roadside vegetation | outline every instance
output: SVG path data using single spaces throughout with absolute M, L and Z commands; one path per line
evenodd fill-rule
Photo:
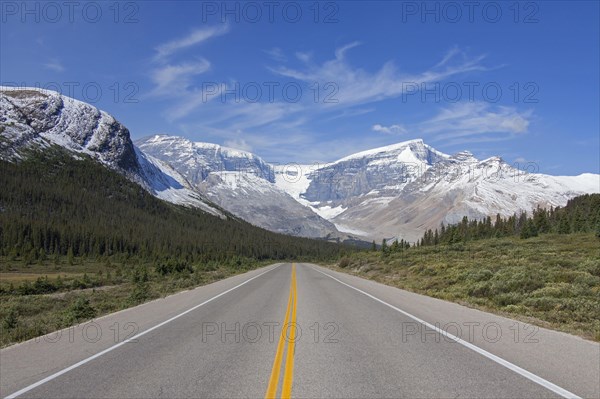
M 579 335 L 600 342 L 600 232 L 597 227 L 600 220 L 600 195 L 586 195 L 570 201 L 566 207 L 545 211 L 537 209 L 531 217 L 524 215 L 499 220 L 495 225 L 488 221 L 470 221 L 465 218 L 461 224 L 444 227 L 436 232 L 427 232 L 418 243 L 412 245 L 403 241 L 373 246 L 372 251 L 356 253 L 341 258 L 335 267 L 356 275 L 407 290 L 493 312 L 541 326 Z
M 22 341 L 179 291 L 201 285 L 272 263 L 289 260 L 323 262 L 330 262 L 356 249 L 329 242 L 292 237 L 266 231 L 229 215 L 223 219 L 192 209 L 163 202 L 122 176 L 87 158 L 75 159 L 64 151 L 47 149 L 42 153 L 35 153 L 17 164 L 0 160 L 0 290 L 0 347 Z
M 193 264 L 184 262 L 149 262 L 117 256 L 92 259 L 83 257 L 71 259 L 64 257 L 37 261 L 33 265 L 19 259 L 11 260 L 0 256 L 0 347 L 36 337 L 82 322 L 174 293 L 209 283 L 274 262 L 269 260 L 258 261 L 246 258 L 233 259 L 221 262 L 214 261 Z

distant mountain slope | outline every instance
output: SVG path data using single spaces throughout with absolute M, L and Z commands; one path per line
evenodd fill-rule
M 357 153 L 328 164 L 302 165 L 295 164 L 272 166 L 253 154 L 206 143 L 193 143 L 185 138 L 157 135 L 136 142 L 142 150 L 166 162 L 189 180 L 194 187 L 220 206 L 241 217 L 263 227 L 292 234 L 318 236 L 335 229 L 326 220 L 333 223 L 338 230 L 364 239 L 401 238 L 411 241 L 418 239 L 426 229 L 438 227 L 442 222 L 448 224 L 460 221 L 462 217 L 479 218 L 499 214 L 507 216 L 538 207 L 565 205 L 569 199 L 581 194 L 600 192 L 600 175 L 588 174 L 571 177 L 526 173 L 495 157 L 480 161 L 467 151 L 448 156 L 417 139 Z
M 277 232 L 299 236 L 314 237 L 345 238 L 337 230 L 333 224 L 296 201 L 275 184 L 275 168 L 254 154 L 208 143 L 195 143 L 185 138 L 162 135 L 156 135 L 136 141 L 136 145 L 144 152 L 165 162 L 186 178 L 194 188 L 213 202 L 232 213 L 258 226 Z
M 333 204 L 347 209 L 331 219 L 343 231 L 343 226 L 371 233 L 371 237 L 379 239 L 396 237 L 413 241 L 419 238 L 426 229 L 439 227 L 442 222 L 447 224 L 459 222 L 464 215 L 474 219 L 500 214 L 505 217 L 523 211 L 529 212 L 538 205 L 544 207 L 565 205 L 569 199 L 582 194 L 600 192 L 600 176 L 591 174 L 569 177 L 558 177 L 524 172 L 513 167 L 497 157 L 480 161 L 466 151 L 452 156 L 444 156 L 432 163 L 423 163 L 416 173 L 406 179 L 407 183 L 390 189 L 337 199 Z M 377 173 L 388 173 L 384 169 Z
M 159 160 L 145 155 L 136 150 L 131 140 L 128 129 L 111 116 L 86 103 L 64 96 L 52 91 L 36 89 L 19 89 L 0 87 L 0 159 L 16 161 L 22 158 L 22 154 L 32 149 L 44 149 L 53 145 L 57 145 L 75 154 L 86 154 L 99 161 L 108 167 L 121 173 L 142 186 L 148 191 L 159 198 L 175 203 L 196 207 L 213 214 L 223 216 L 222 212 L 199 194 L 191 189 L 185 179 L 174 170 Z

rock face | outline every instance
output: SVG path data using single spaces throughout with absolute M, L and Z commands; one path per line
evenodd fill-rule
M 33 143 L 41 143 L 43 139 L 77 152 L 84 152 L 96 157 L 104 163 L 127 172 L 137 173 L 139 167 L 128 130 L 110 115 L 82 102 L 63 96 L 51 91 L 2 88 L 0 96 L 0 122 L 4 127 L 2 135 L 12 142 L 11 148 L 15 150 Z
M 301 202 L 304 198 L 316 212 L 336 210 L 329 218 L 341 232 L 351 232 L 367 239 L 400 238 L 411 241 L 418 240 L 426 229 L 439 227 L 441 223 L 458 223 L 464 215 L 473 218 L 482 218 L 499 214 L 507 216 L 524 211 L 530 212 L 534 207 L 564 206 L 569 199 L 582 194 L 600 192 L 600 175 L 588 174 L 570 177 L 529 173 L 507 164 L 499 156 L 480 161 L 467 151 L 450 156 L 436 151 L 418 139 L 392 146 L 380 148 L 351 156 L 307 174 L 307 189 L 297 197 Z M 323 175 L 331 177 L 326 181 L 319 181 Z
M 358 153 L 324 166 L 309 174 L 310 183 L 302 197 L 311 202 L 326 202 L 330 201 L 335 205 L 340 204 L 349 198 L 364 196 L 372 193 L 381 196 L 394 193 L 412 181 L 429 166 L 448 157 L 425 144 L 420 140 L 413 140 L 408 142 L 375 150 Z
M 213 214 L 224 217 L 223 213 L 191 189 L 186 180 L 175 171 L 159 160 L 149 157 L 136 150 L 131 140 L 128 129 L 110 115 L 86 103 L 63 96 L 55 92 L 37 89 L 19 89 L 0 87 L 0 159 L 16 161 L 26 155 L 28 150 L 43 150 L 54 145 L 59 146 L 75 154 L 85 154 L 97 160 L 106 166 L 123 174 L 157 197 L 174 203 L 197 207 Z
M 332 223 L 324 219 L 307 207 L 297 202 L 283 190 L 275 185 L 275 168 L 254 154 L 213 144 L 195 143 L 184 138 L 162 135 L 156 135 L 136 141 L 136 145 L 144 152 L 165 162 L 186 178 L 194 189 L 219 206 L 251 223 L 275 232 L 307 237 L 318 237 L 343 238 Z

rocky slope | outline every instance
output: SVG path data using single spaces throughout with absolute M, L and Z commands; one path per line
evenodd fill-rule
M 110 168 L 118 171 L 142 186 L 151 193 L 160 198 L 174 203 L 197 207 L 210 213 L 223 216 L 223 213 L 191 188 L 183 177 L 163 162 L 142 153 L 134 147 L 128 130 L 112 116 L 86 103 L 47 90 L 0 87 L 0 159 L 17 161 L 29 151 L 40 150 L 56 145 L 76 154 L 85 154 L 97 160 Z
M 600 192 L 600 176 L 589 174 L 572 177 L 559 177 L 524 172 L 496 157 L 480 161 L 467 151 L 452 155 L 441 153 L 418 139 L 357 153 L 328 164 L 302 165 L 295 164 L 272 166 L 253 154 L 206 143 L 194 143 L 184 138 L 158 135 L 136 142 L 142 150 L 166 162 L 189 180 L 197 190 L 227 210 L 262 227 L 294 235 L 323 236 L 328 232 L 334 236 L 342 232 L 365 240 L 402 238 L 413 241 L 420 237 L 424 230 L 459 221 L 462 217 L 481 218 L 499 213 L 504 216 L 531 210 L 537 206 L 562 206 L 572 197 L 585 193 Z
M 402 238 L 413 241 L 419 238 L 425 229 L 438 227 L 442 223 L 458 223 L 463 217 L 478 218 L 499 214 L 507 216 L 524 211 L 530 211 L 537 206 L 564 206 L 569 199 L 582 194 L 600 192 L 600 175 L 586 174 L 578 176 L 552 176 L 525 172 L 506 163 L 499 156 L 480 161 L 467 151 L 450 156 L 436 152 L 436 157 L 425 160 L 422 155 L 429 152 L 431 148 L 419 141 L 411 141 L 397 145 L 415 152 L 416 161 L 408 162 L 413 172 L 394 185 L 376 186 L 370 191 L 351 196 L 341 196 L 326 202 L 327 206 L 336 206 L 341 210 L 331 219 L 341 231 L 351 231 L 369 238 Z M 376 162 L 377 170 L 371 181 L 376 181 L 398 167 L 392 161 L 387 167 Z M 315 201 L 311 205 L 317 208 L 323 205 L 323 201 Z M 377 154 L 390 153 L 390 148 L 383 148 Z M 378 157 L 368 156 L 368 165 Z M 352 173 L 359 179 L 363 171 Z M 310 186 L 306 193 L 311 193 Z
M 156 135 L 136 141 L 136 145 L 144 152 L 165 162 L 186 178 L 196 191 L 200 192 L 213 202 L 230 212 L 253 224 L 276 232 L 307 237 L 316 237 L 345 238 L 332 223 L 324 219 L 307 207 L 295 201 L 292 197 L 275 185 L 275 168 L 254 154 L 213 144 L 195 143 L 185 138 L 162 135 Z

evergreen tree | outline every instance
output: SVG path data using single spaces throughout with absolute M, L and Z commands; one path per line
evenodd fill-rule
M 569 234 L 571 231 L 571 226 L 567 215 L 563 213 L 562 212 L 560 218 L 559 216 L 558 233 L 561 234 Z
M 70 266 L 74 265 L 74 255 L 73 248 L 71 247 L 69 247 L 67 254 L 67 261 Z
M 388 249 L 386 240 L 385 237 L 382 241 L 381 248 L 382 255 L 387 255 L 388 253 Z
M 533 220 L 528 218 L 520 233 L 520 238 L 525 239 L 532 237 L 538 236 L 538 231 L 536 226 Z

